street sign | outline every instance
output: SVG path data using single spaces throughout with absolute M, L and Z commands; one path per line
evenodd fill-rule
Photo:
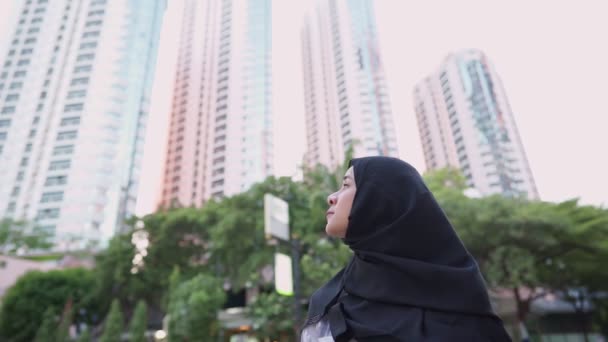
M 268 194 L 264 194 L 264 202 L 265 234 L 268 240 L 274 237 L 282 240 L 289 241 L 289 208 L 287 202 L 275 196 Z
M 282 295 L 287 296 L 293 296 L 294 292 L 293 284 L 292 261 L 291 257 L 287 255 L 280 253 L 275 253 L 275 271 L 274 269 L 275 286 L 276 292 Z

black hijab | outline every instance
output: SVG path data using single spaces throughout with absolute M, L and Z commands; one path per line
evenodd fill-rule
M 350 214 L 348 229 L 344 241 L 355 253 L 348 265 L 311 296 L 307 324 L 311 324 L 327 316 L 334 339 L 339 342 L 355 338 L 358 342 L 369 341 L 510 341 L 499 319 L 493 312 L 485 285 L 476 262 L 464 247 L 447 218 L 415 169 L 400 159 L 384 157 L 368 157 L 351 160 L 357 189 Z

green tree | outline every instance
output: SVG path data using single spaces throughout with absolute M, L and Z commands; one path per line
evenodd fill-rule
M 119 301 L 115 299 L 112 303 L 104 324 L 104 330 L 99 342 L 115 342 L 121 340 L 121 336 L 123 332 L 123 315 L 120 306 Z
M 72 298 L 75 311 L 83 307 L 90 313 L 96 312 L 95 303 L 86 299 L 90 290 L 94 284 L 94 279 L 91 271 L 83 269 L 68 269 L 45 272 L 35 271 L 29 272 L 17 280 L 14 286 L 9 289 L 4 297 L 0 313 L 0 335 L 12 341 L 31 341 L 34 337 L 43 320 L 44 310 L 51 309 L 55 312 L 62 312 L 66 302 Z M 80 317 L 75 322 L 87 322 L 87 318 Z
M 211 337 L 216 336 L 218 331 L 217 318 L 217 312 L 221 307 L 225 300 L 225 294 L 222 288 L 222 282 L 214 277 L 204 274 L 200 274 L 190 279 L 185 281 L 178 285 L 170 295 L 169 310 L 169 339 L 172 341 L 200 341 L 207 340 Z
M 80 335 L 77 341 L 80 342 L 91 342 L 91 338 L 90 331 L 91 330 L 87 329 L 80 333 Z
M 56 332 L 56 336 L 55 340 L 58 342 L 62 342 L 69 341 L 69 329 L 72 324 L 73 316 L 72 300 L 73 299 L 69 298 L 64 310 L 61 320 Z
M 0 254 L 8 255 L 17 253 L 19 251 L 25 252 L 29 250 L 48 250 L 52 245 L 50 242 L 50 234 L 37 226 L 22 220 L 15 220 L 8 218 L 0 220 Z
M 308 297 L 317 289 L 330 279 L 341 269 L 345 266 L 352 255 L 351 250 L 339 240 L 324 238 L 319 238 L 314 244 L 310 244 L 306 252 L 301 259 L 302 284 L 303 296 Z
M 576 200 L 557 204 L 538 201 L 530 201 L 523 198 L 510 198 L 497 195 L 479 198 L 469 198 L 464 195 L 466 184 L 457 170 L 440 170 L 426 175 L 426 181 L 454 225 L 456 230 L 470 252 L 475 256 L 490 287 L 511 292 L 516 302 L 516 319 L 518 324 L 526 321 L 533 301 L 550 293 L 565 293 L 569 288 L 605 284 L 605 271 L 597 271 L 597 257 L 606 260 L 606 236 L 608 227 L 605 210 L 579 206 Z
M 91 297 L 100 299 L 102 312 L 107 312 L 113 299 L 115 298 L 122 302 L 132 301 L 134 298 L 146 296 L 146 287 L 143 283 L 140 275 L 130 273 L 133 267 L 132 262 L 136 252 L 135 248 L 131 241 L 131 234 L 121 234 L 113 237 L 108 243 L 108 247 L 96 256 L 95 285 L 91 293 Z
M 294 339 L 293 328 L 295 323 L 293 317 L 293 297 L 288 297 L 280 295 L 275 292 L 259 294 L 254 302 L 248 307 L 248 311 L 253 320 L 253 327 L 259 339 L 268 338 L 274 341 L 281 340 L 281 336 L 287 336 L 292 340 Z
M 97 265 L 98 285 L 95 292 L 95 297 L 102 298 L 117 298 L 125 306 L 135 306 L 138 300 L 144 300 L 153 307 L 165 308 L 166 304 L 169 277 L 175 265 L 180 267 L 185 276 L 189 277 L 208 270 L 209 248 L 208 228 L 213 217 L 209 217 L 203 210 L 192 208 L 182 208 L 164 212 L 158 212 L 130 222 L 133 230 L 127 233 L 113 238 L 110 242 L 108 248 L 97 257 Z M 134 235 L 144 231 L 149 243 L 145 253 L 141 255 L 142 263 L 139 268 L 135 269 L 132 263 L 138 252 L 133 243 Z M 143 224 L 143 228 L 135 228 L 140 219 Z M 106 299 L 105 308 L 109 305 Z
M 34 342 L 55 342 L 55 333 L 57 325 L 55 311 L 50 306 L 44 313 L 42 322 L 35 335 Z
M 130 323 L 130 327 L 129 331 L 130 341 L 135 342 L 146 342 L 145 334 L 147 327 L 147 308 L 146 303 L 140 300 L 137 305 Z

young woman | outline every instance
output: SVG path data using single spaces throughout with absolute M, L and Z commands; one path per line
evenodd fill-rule
M 326 234 L 340 238 L 353 250 L 354 255 L 349 264 L 311 296 L 307 321 L 302 332 L 301 342 L 352 341 L 362 342 L 373 341 L 456 341 L 460 342 L 493 341 L 511 341 L 500 320 L 493 312 L 485 285 L 476 262 L 464 247 L 447 218 L 415 169 L 401 160 L 387 157 L 369 157 L 352 160 L 340 189 L 328 197 Z

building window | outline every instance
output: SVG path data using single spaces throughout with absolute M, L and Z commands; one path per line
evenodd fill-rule
M 49 168 L 50 171 L 60 170 L 64 170 L 69 168 L 71 164 L 70 160 L 57 160 L 59 161 L 54 161 L 50 163 Z
M 62 201 L 64 193 L 63 191 L 58 191 L 56 192 L 49 192 L 43 193 L 41 199 L 41 203 L 54 202 Z
M 85 65 L 76 67 L 75 66 L 74 73 L 88 72 L 92 70 L 92 66 L 90 65 Z
M 91 32 L 87 32 L 83 33 L 83 38 L 96 37 L 98 37 L 100 33 L 99 31 L 89 31 Z
M 0 127 L 6 127 L 10 126 L 11 120 L 9 119 L 3 119 L 5 120 L 0 120 Z
M 68 94 L 67 98 L 70 99 L 77 98 L 81 98 L 86 96 L 86 90 L 77 90 L 75 91 L 70 91 Z
M 96 21 L 91 21 L 86 23 L 85 26 L 86 27 L 100 26 L 102 23 L 102 21 L 100 20 L 94 20 Z
M 17 101 L 19 98 L 19 94 L 8 94 L 6 97 L 6 102 L 15 101 Z
M 19 66 L 26 66 L 30 64 L 30 61 L 27 59 L 23 60 L 19 60 L 17 64 Z
M 32 44 L 36 42 L 38 40 L 35 38 L 29 38 L 25 40 L 24 43 L 25 44 Z
M 0 113 L 5 114 L 10 114 L 15 112 L 15 107 L 13 106 L 6 106 L 8 107 L 3 107 L 2 112 Z
M 38 211 L 37 219 L 41 220 L 44 219 L 49 219 L 58 218 L 60 213 L 60 209 L 58 208 L 49 208 L 47 209 L 42 209 Z
M 63 118 L 61 121 L 60 126 L 78 125 L 80 122 L 80 117 L 70 117 L 68 118 Z
M 72 145 L 67 145 L 65 146 L 58 146 L 54 148 L 53 153 L 54 156 L 61 155 L 67 155 L 72 154 L 74 150 L 74 146 Z
M 37 33 L 40 31 L 40 28 L 36 27 L 32 27 L 34 28 L 30 28 L 27 32 L 28 34 Z
M 7 136 L 7 132 L 0 132 L 0 141 L 5 141 Z
M 83 103 L 75 103 L 77 104 L 73 104 L 65 105 L 64 110 L 66 112 L 81 111 L 83 108 Z
M 79 48 L 81 49 L 85 49 L 94 48 L 97 46 L 97 42 L 90 42 L 86 43 L 82 43 Z
M 46 181 L 45 182 L 45 186 L 63 185 L 67 183 L 67 176 L 63 175 L 64 176 L 53 176 L 47 177 Z
M 59 141 L 66 140 L 72 140 L 76 138 L 77 136 L 77 132 L 76 130 L 72 130 L 72 131 L 59 132 L 57 136 L 57 140 Z
M 71 81 L 71 85 L 84 85 L 88 84 L 89 80 L 89 78 L 88 77 L 84 77 L 82 78 L 76 78 Z
M 95 56 L 95 54 L 91 54 L 93 53 L 89 54 L 84 54 L 80 55 L 77 57 L 77 61 L 86 61 L 93 60 Z
M 16 71 L 13 75 L 14 78 L 20 78 L 25 76 L 26 75 L 26 71 L 22 70 L 20 71 Z
M 32 25 L 33 23 L 37 23 L 42 22 L 42 18 L 40 17 L 36 17 L 31 20 Z
M 88 14 L 88 16 L 102 15 L 106 12 L 102 9 L 100 10 L 90 11 Z
M 9 87 L 9 89 L 21 89 L 23 85 L 23 83 L 21 82 L 12 82 Z

